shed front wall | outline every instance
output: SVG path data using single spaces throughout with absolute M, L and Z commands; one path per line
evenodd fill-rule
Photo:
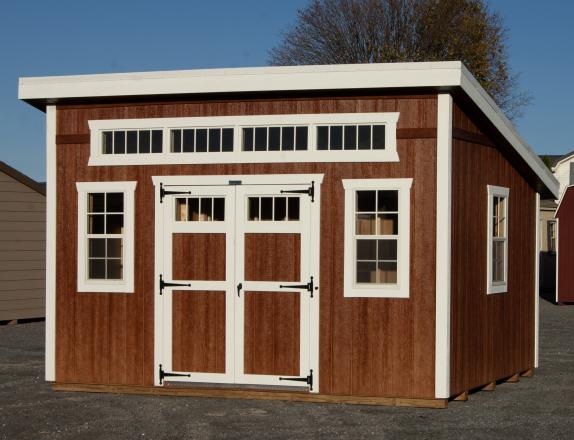
M 559 209 L 557 212 L 558 224 L 558 230 L 557 287 L 556 302 L 574 302 L 574 272 L 571 267 L 574 267 L 574 227 L 572 226 L 574 223 L 574 188 L 570 187 L 563 194 Z
M 413 139 L 411 130 L 410 139 L 398 139 L 399 163 L 359 163 L 237 164 L 88 167 L 89 143 L 57 143 L 57 262 L 56 381 L 70 383 L 125 384 L 153 385 L 154 365 L 154 194 L 151 176 L 160 175 L 185 175 L 325 173 L 321 188 L 320 287 L 320 392 L 327 394 L 434 398 L 435 235 L 436 183 L 436 138 Z M 394 178 L 413 177 L 411 194 L 410 295 L 409 299 L 361 298 L 343 298 L 344 191 L 341 180 L 356 178 Z M 57 139 L 87 138 L 88 120 L 103 119 L 309 113 L 368 112 L 400 112 L 398 129 L 427 128 L 426 133 L 436 133 L 437 95 L 412 96 L 297 99 L 262 99 L 153 104 L 62 106 L 57 107 Z M 77 219 L 76 181 L 115 181 L 138 181 L 135 196 L 135 292 L 131 294 L 109 293 L 76 293 Z
M 33 189 L 4 173 L 0 171 L 0 321 L 45 317 L 45 235 L 46 197 Z
M 451 331 L 451 396 L 534 367 L 535 259 L 536 213 L 536 192 L 497 148 L 454 138 L 452 150 L 452 214 Z M 508 292 L 487 295 L 487 185 L 495 185 L 509 188 L 508 218 Z M 484 134 L 456 102 L 453 109 L 453 127 L 477 134 Z

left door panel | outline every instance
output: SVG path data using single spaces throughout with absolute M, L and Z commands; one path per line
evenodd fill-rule
M 234 187 L 225 186 L 199 187 L 195 186 L 166 188 L 166 194 L 162 199 L 164 232 L 163 256 L 160 269 L 164 286 L 159 296 L 162 310 L 162 368 L 165 380 L 230 383 L 234 382 L 233 335 L 234 269 L 233 265 L 235 213 Z

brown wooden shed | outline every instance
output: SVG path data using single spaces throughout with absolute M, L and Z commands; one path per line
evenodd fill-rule
M 570 185 L 564 191 L 561 198 L 555 215 L 557 226 L 557 248 L 556 253 L 557 257 L 556 272 L 557 270 L 556 283 L 556 303 L 574 303 L 574 200 L 574 186 Z
M 60 389 L 113 391 L 413 405 L 445 407 L 448 399 L 533 369 L 537 363 L 537 247 L 539 194 L 555 198 L 558 183 L 460 62 L 225 69 L 20 79 L 20 98 L 47 113 L 48 176 L 48 279 L 46 377 Z
M 45 314 L 45 223 L 46 207 L 45 186 L 28 177 L 0 160 L 0 321 L 11 321 L 34 318 L 43 318 Z

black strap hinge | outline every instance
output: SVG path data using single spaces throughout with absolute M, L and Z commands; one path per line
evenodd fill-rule
M 310 387 L 310 391 L 314 390 L 313 389 L 313 371 L 311 368 L 309 376 L 303 377 L 279 377 L 280 382 L 281 381 L 289 381 L 304 382 Z
M 161 386 L 163 383 L 164 378 L 169 377 L 191 377 L 191 375 L 190 374 L 180 373 L 175 373 L 165 372 L 162 367 L 162 364 L 159 364 L 159 381 Z
M 178 286 L 191 287 L 191 284 L 187 283 L 179 283 L 167 282 L 163 280 L 162 274 L 160 274 L 159 279 L 159 294 L 162 295 L 163 293 L 163 289 L 166 287 L 173 287 Z
M 171 191 L 164 189 L 163 184 L 164 183 L 160 183 L 160 203 L 163 203 L 163 198 L 167 195 L 176 195 L 187 194 L 191 194 L 191 191 Z
M 280 193 L 295 194 L 308 194 L 311 198 L 311 202 L 314 202 L 315 189 L 314 185 L 314 181 L 312 181 L 310 187 L 306 189 L 296 190 L 281 190 Z
M 314 286 L 314 282 L 313 277 L 312 275 L 309 282 L 305 284 L 295 285 L 281 285 L 279 286 L 280 288 L 289 289 L 289 288 L 294 289 L 304 289 L 310 292 L 310 297 L 313 298 L 313 291 L 318 289 L 318 287 Z

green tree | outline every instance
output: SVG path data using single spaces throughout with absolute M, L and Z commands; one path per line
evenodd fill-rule
M 491 10 L 485 0 L 312 0 L 309 5 L 298 12 L 295 24 L 285 32 L 281 43 L 270 51 L 269 60 L 271 65 L 347 64 L 419 61 L 438 61 L 461 60 L 511 120 L 521 116 L 524 108 L 530 101 L 530 97 L 518 88 L 518 76 L 511 71 L 508 60 L 507 31 L 500 16 Z

